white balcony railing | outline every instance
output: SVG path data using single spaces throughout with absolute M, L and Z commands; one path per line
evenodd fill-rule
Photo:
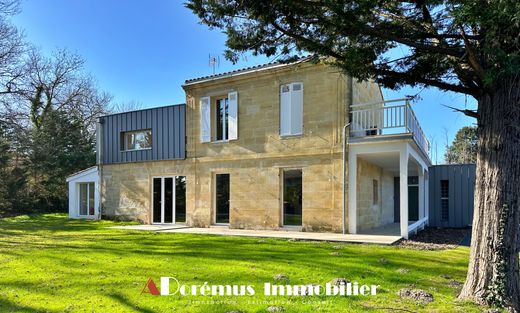
M 411 133 L 418 146 L 427 154 L 429 153 L 429 143 L 418 121 L 414 112 L 409 103 L 409 99 L 398 99 L 375 103 L 356 105 L 352 106 L 351 136 L 358 137 L 374 136 L 392 134 Z

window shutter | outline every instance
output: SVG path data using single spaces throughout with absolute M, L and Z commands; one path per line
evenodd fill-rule
M 202 97 L 200 100 L 200 134 L 201 142 L 210 142 L 211 140 L 211 133 L 210 120 L 211 116 L 210 103 L 210 98 L 208 97 Z
M 238 138 L 238 93 L 236 92 L 229 92 L 228 95 L 229 106 L 228 107 L 228 140 L 237 140 Z
M 291 86 L 291 128 L 291 134 L 295 135 L 303 133 L 303 83 L 292 83 Z
M 290 85 L 281 85 L 280 90 L 280 135 L 291 135 L 291 96 Z

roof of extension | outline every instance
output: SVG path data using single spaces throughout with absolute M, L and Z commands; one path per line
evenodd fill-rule
M 262 64 L 244 68 L 226 72 L 205 76 L 200 77 L 186 80 L 184 86 L 202 82 L 225 78 L 263 70 L 271 69 L 280 67 L 284 67 L 304 62 L 310 60 L 313 56 L 305 56 L 307 57 L 302 57 L 294 61 L 286 63 L 278 61 Z
M 163 108 L 171 107 L 176 106 L 185 105 L 185 103 L 179 103 L 177 104 L 172 104 L 159 106 L 153 107 L 149 107 L 140 109 L 136 109 L 127 111 L 112 113 L 106 114 L 104 115 L 100 115 L 99 118 L 102 118 L 110 116 L 124 114 L 143 111 L 149 110 L 153 110 Z
M 93 166 L 91 167 L 90 167 L 67 176 L 66 181 L 68 182 L 75 179 L 91 173 L 97 171 L 97 166 Z

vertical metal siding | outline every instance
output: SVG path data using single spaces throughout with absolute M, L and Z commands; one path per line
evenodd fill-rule
M 449 165 L 440 165 L 429 167 L 429 215 L 430 217 L 429 222 L 430 226 L 437 227 L 449 227 L 454 228 L 461 227 L 465 227 L 472 224 L 476 167 L 474 164 L 451 164 Z M 449 180 L 449 220 L 443 222 L 441 212 L 441 180 Z
M 104 164 L 160 160 L 181 159 L 185 159 L 185 104 L 165 107 L 154 108 L 131 112 L 123 113 L 102 117 L 103 121 L 103 160 Z M 143 130 L 146 129 L 152 129 L 152 149 L 132 151 L 121 151 L 121 133 L 130 131 Z

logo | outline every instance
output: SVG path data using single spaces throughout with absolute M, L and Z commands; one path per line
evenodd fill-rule
M 180 284 L 176 278 L 172 277 L 160 277 L 160 292 L 152 278 L 148 278 L 140 294 L 148 293 L 154 296 L 172 296 L 178 294 L 182 296 L 253 296 L 256 292 L 253 285 L 209 285 L 207 281 L 200 285 L 190 285 Z M 361 285 L 357 282 L 334 285 L 328 282 L 325 286 L 319 285 L 275 285 L 267 282 L 263 284 L 263 295 L 266 296 L 376 296 L 379 285 Z
M 155 283 L 152 279 L 153 278 L 148 278 L 148 279 L 141 292 L 141 296 L 144 293 L 148 293 L 154 296 L 156 296 L 160 295 L 159 291 Z

